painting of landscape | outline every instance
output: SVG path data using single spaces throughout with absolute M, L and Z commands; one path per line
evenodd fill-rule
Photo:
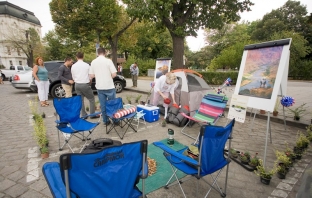
M 272 94 L 277 73 L 282 53 L 283 46 L 277 46 L 273 47 L 261 48 L 252 50 L 248 50 L 245 65 L 241 82 L 239 89 L 239 95 L 243 95 L 247 96 L 267 99 L 271 99 Z

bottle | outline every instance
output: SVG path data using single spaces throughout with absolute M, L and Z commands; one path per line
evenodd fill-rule
M 174 130 L 170 129 L 168 129 L 168 137 L 169 135 L 167 142 L 167 144 L 172 145 L 174 144 L 174 137 L 173 139 L 174 134 Z

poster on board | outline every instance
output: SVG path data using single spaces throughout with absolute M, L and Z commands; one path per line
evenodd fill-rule
M 273 111 L 275 104 L 276 99 L 278 94 L 281 87 L 287 87 L 281 84 L 287 82 L 287 78 L 285 81 L 285 70 L 288 70 L 289 54 L 289 50 L 291 39 L 284 39 L 282 40 L 273 41 L 262 43 L 249 45 L 245 46 L 241 64 L 235 89 L 234 94 L 245 96 L 248 96 L 249 98 L 247 106 L 253 108 L 259 109 L 263 109 L 269 111 Z
M 156 81 L 160 76 L 164 75 L 168 72 L 170 72 L 171 66 L 171 58 L 160 58 L 156 59 L 156 64 L 154 77 L 154 81 Z
M 231 98 L 231 101 L 229 110 L 228 115 L 228 119 L 232 119 L 235 118 L 235 120 L 239 122 L 244 123 L 246 116 L 247 109 L 247 105 L 249 97 L 245 96 L 237 95 L 233 94 Z

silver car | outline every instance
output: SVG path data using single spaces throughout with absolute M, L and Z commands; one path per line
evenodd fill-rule
M 23 72 L 13 75 L 11 78 L 11 82 L 12 86 L 16 88 L 17 89 L 27 89 L 31 90 L 30 87 L 32 80 L 33 82 L 32 71 L 25 71 L 27 72 Z

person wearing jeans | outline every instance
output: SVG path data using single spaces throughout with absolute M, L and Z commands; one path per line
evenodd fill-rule
M 106 112 L 106 101 L 108 100 L 115 99 L 116 95 L 116 92 L 114 84 L 113 79 L 116 75 L 117 71 L 112 61 L 112 60 L 109 59 L 105 57 L 105 49 L 100 47 L 97 51 L 98 53 L 98 57 L 91 62 L 91 66 L 89 72 L 89 74 L 90 80 L 95 77 L 95 87 L 97 88 L 98 96 L 100 102 L 103 120 L 104 124 L 108 126 L 109 122 L 107 119 Z

